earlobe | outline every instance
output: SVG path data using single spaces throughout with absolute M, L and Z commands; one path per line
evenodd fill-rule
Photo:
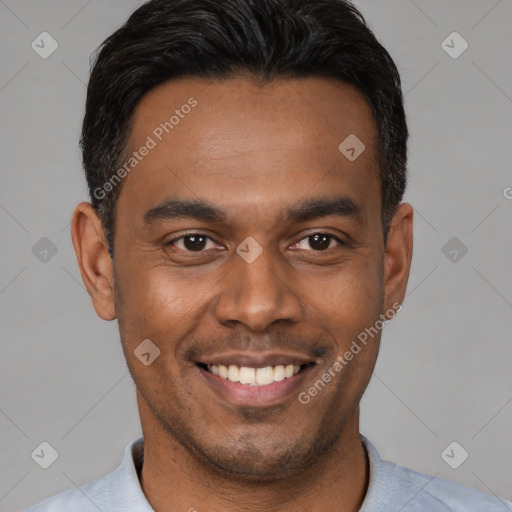
M 84 284 L 92 299 L 95 310 L 99 317 L 105 320 L 112 320 L 116 318 L 114 299 L 114 285 L 112 261 L 108 252 L 108 248 L 102 223 L 91 203 L 82 202 L 75 209 L 73 214 L 71 232 L 73 245 Z
M 414 212 L 412 206 L 407 203 L 402 203 L 398 207 L 392 220 L 387 240 L 384 265 L 384 277 L 385 311 L 389 310 L 395 304 L 402 304 L 404 299 L 408 281 L 413 251 L 413 216 Z

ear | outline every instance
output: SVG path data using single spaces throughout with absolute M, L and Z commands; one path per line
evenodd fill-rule
M 116 318 L 114 298 L 113 264 L 108 251 L 108 247 L 102 223 L 91 203 L 82 202 L 75 209 L 72 219 L 71 229 L 72 241 L 83 281 L 92 299 L 94 308 L 98 316 L 104 320 L 112 320 Z
M 395 304 L 402 304 L 405 296 L 409 275 L 413 250 L 413 209 L 411 205 L 407 203 L 402 203 L 398 207 L 390 225 L 384 258 L 384 300 L 385 312 L 391 309 L 396 310 L 393 306 Z

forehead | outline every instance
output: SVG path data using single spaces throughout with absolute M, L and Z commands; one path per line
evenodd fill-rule
M 193 199 L 215 197 L 227 206 L 265 209 L 274 204 L 306 195 L 314 189 L 323 196 L 333 192 L 351 193 L 362 198 L 373 195 L 374 204 L 380 188 L 377 160 L 377 130 L 370 108 L 363 95 L 352 86 L 334 80 L 315 78 L 280 80 L 261 84 L 242 78 L 209 81 L 187 78 L 168 82 L 152 90 L 142 100 L 134 112 L 128 152 L 137 151 L 145 146 L 152 147 L 128 174 L 120 200 L 129 195 L 132 202 L 153 206 L 169 196 L 183 196 Z

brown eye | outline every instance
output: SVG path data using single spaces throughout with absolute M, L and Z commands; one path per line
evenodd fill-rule
M 209 241 L 210 242 L 215 245 L 213 241 L 210 238 L 203 234 L 188 234 L 175 239 L 169 242 L 168 245 L 172 245 L 176 247 L 181 250 L 192 252 L 200 252 L 204 250 L 207 246 Z
M 322 234 L 316 234 L 308 237 L 310 248 L 317 250 L 323 250 L 328 249 L 332 238 L 328 235 Z
M 332 243 L 333 241 L 339 245 L 345 245 L 341 240 L 333 235 L 328 234 L 324 233 L 315 233 L 304 238 L 294 245 L 294 248 L 298 249 L 307 250 L 313 249 L 315 251 L 323 251 L 333 247 Z
M 184 245 L 187 250 L 196 251 L 203 250 L 206 244 L 207 238 L 201 235 L 192 235 L 184 237 Z

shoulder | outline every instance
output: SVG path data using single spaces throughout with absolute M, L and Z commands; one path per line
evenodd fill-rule
M 512 512 L 512 502 L 481 492 L 469 487 L 444 479 L 417 472 L 390 462 L 381 460 L 376 450 L 367 439 L 363 438 L 363 442 L 369 456 L 370 464 L 370 482 L 367 495 L 361 512 L 376 512 L 382 510 L 400 510 L 404 512 L 422 512 L 426 511 L 447 512 L 473 512 L 477 511 L 494 512 Z
M 26 512 L 62 512 L 71 510 L 82 511 L 80 512 L 104 510 L 107 503 L 107 499 L 108 489 L 111 488 L 112 478 L 111 474 L 88 483 L 76 488 L 68 490 L 47 499 L 28 509 Z
M 143 453 L 144 447 L 143 438 L 139 437 L 130 443 L 125 449 L 121 464 L 114 472 L 78 487 L 63 492 L 45 500 L 28 509 L 24 512 L 67 512 L 71 511 L 82 512 L 96 512 L 100 511 L 105 512 L 113 510 L 135 510 L 143 512 L 147 512 L 152 510 L 144 495 L 139 483 L 138 474 L 143 463 Z
M 394 472 L 397 483 L 400 487 L 400 492 L 403 496 L 403 512 L 414 512 L 435 510 L 439 512 L 468 512 L 472 511 L 501 512 L 512 511 L 512 503 L 492 495 L 486 494 L 470 487 L 448 480 L 420 473 L 388 462 L 383 462 Z

